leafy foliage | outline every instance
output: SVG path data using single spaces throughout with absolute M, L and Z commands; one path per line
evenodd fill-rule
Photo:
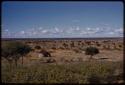
M 95 47 L 87 47 L 85 51 L 86 56 L 87 55 L 91 55 L 92 56 L 99 53 L 99 50 Z
M 22 43 L 14 41 L 8 41 L 6 42 L 2 42 L 2 57 L 3 57 L 8 60 L 12 60 L 10 61 L 14 60 L 17 61 L 20 57 L 25 55 L 26 54 L 31 51 L 31 48 L 28 46 Z

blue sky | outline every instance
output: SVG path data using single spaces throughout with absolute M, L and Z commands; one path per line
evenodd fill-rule
M 19 2 L 11 2 L 7 1 L 2 3 L 2 37 L 5 38 L 54 38 L 73 37 L 119 37 L 123 36 L 123 3 L 121 2 L 72 2 L 24 2 L 25 1 Z

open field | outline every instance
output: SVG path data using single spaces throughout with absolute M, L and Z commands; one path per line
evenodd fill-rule
M 23 58 L 23 65 L 21 65 L 21 57 L 18 61 L 17 67 L 16 67 L 13 62 L 11 66 L 10 66 L 6 59 L 2 58 L 2 82 L 5 83 L 78 83 L 82 84 L 97 83 L 123 83 L 123 40 L 121 39 L 105 39 L 99 40 L 101 39 L 95 40 L 91 40 L 87 39 L 89 40 L 18 40 L 18 41 L 28 45 L 33 49 Z M 93 55 L 93 59 L 89 60 L 90 56 L 85 54 L 85 49 L 90 46 L 91 46 L 95 47 L 99 49 L 99 53 L 95 55 Z M 42 53 L 40 51 L 43 49 L 50 53 L 52 57 L 44 57 Z M 40 50 L 35 48 L 36 46 L 40 46 Z M 11 42 L 10 40 L 8 41 L 2 41 L 3 43 L 6 42 Z

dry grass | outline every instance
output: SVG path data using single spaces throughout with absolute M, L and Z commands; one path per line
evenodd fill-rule
M 85 62 L 69 63 L 58 64 L 50 63 L 40 63 L 40 61 L 35 61 L 37 62 L 30 62 L 30 66 L 29 64 L 25 64 L 24 66 L 20 65 L 17 66 L 19 67 L 15 67 L 14 65 L 10 68 L 8 64 L 4 62 L 3 64 L 2 62 L 2 82 L 5 83 L 44 83 L 48 84 L 61 83 L 67 83 L 65 84 L 72 83 L 82 84 L 99 83 L 103 84 L 106 83 L 119 83 L 119 80 L 122 84 L 123 80 L 123 66 L 122 62 L 112 62 L 104 61 L 106 62 L 98 61 Z

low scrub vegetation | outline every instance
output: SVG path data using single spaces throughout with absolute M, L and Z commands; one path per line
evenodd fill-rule
M 73 83 L 82 84 L 99 83 L 103 84 L 106 83 L 118 83 L 121 79 L 122 81 L 122 74 L 123 64 L 120 62 L 81 62 L 83 63 L 79 63 L 61 64 L 62 65 L 56 64 L 31 64 L 29 67 L 28 65 L 15 67 L 14 65 L 11 69 L 9 67 L 8 69 L 8 64 L 4 63 L 2 63 L 2 82 L 5 83 L 42 83 L 46 84 L 63 83 Z M 119 70 L 116 76 L 115 73 L 116 75 L 116 70 Z M 120 76 L 120 78 L 117 77 Z

